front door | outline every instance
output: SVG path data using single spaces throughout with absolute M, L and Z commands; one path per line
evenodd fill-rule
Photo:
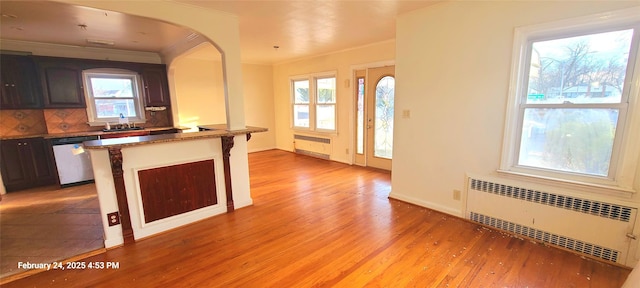
M 356 164 L 378 168 L 391 171 L 393 140 L 394 106 L 395 78 L 395 66 L 385 66 L 387 67 L 371 68 L 366 70 L 356 71 L 356 78 L 358 82 L 356 105 L 356 158 L 355 160 Z

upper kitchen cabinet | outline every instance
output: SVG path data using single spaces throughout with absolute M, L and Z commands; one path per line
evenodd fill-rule
M 44 57 L 38 57 L 37 62 L 39 69 L 44 98 L 44 104 L 45 108 L 82 108 L 86 107 L 83 87 L 82 74 L 83 67 L 67 59 L 60 59 Z
M 0 92 L 0 109 L 33 109 L 42 107 L 42 94 L 35 65 L 32 58 L 28 56 L 8 55 L 0 55 L 0 65 L 1 77 L 0 82 L 1 87 Z
M 171 102 L 169 94 L 166 66 L 159 64 L 150 64 L 146 65 L 143 65 L 141 73 L 143 80 L 145 99 L 145 106 L 170 106 Z

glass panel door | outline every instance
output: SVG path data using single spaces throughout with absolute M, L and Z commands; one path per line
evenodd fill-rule
M 365 146 L 366 154 L 366 166 L 369 166 L 386 170 L 391 170 L 393 143 L 395 81 L 395 66 L 382 67 L 367 69 L 367 76 L 365 94 L 366 116 L 366 142 Z
M 376 93 L 375 99 L 374 144 L 374 156 L 387 159 L 392 159 L 393 139 L 394 103 L 395 80 L 393 76 L 385 76 L 377 82 L 375 93 Z
M 355 150 L 354 157 L 354 164 L 364 166 L 366 166 L 365 144 L 366 138 L 366 113 L 365 104 L 366 70 L 356 70 L 354 74 L 355 78 L 354 103 L 355 128 L 354 135 Z

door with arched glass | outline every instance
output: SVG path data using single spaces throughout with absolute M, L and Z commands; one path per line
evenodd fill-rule
M 366 73 L 357 73 L 358 85 L 356 104 L 356 164 L 368 166 L 387 170 L 391 170 L 393 143 L 394 111 L 395 81 L 395 66 L 385 66 L 387 67 L 371 68 L 366 70 Z

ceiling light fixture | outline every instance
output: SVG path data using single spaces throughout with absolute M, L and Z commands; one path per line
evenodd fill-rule
M 92 44 L 94 44 L 104 46 L 114 46 L 115 44 L 116 43 L 112 40 L 96 39 L 86 39 L 87 43 Z
M 278 50 L 280 47 L 281 46 L 275 45 L 273 47 L 277 52 Z

